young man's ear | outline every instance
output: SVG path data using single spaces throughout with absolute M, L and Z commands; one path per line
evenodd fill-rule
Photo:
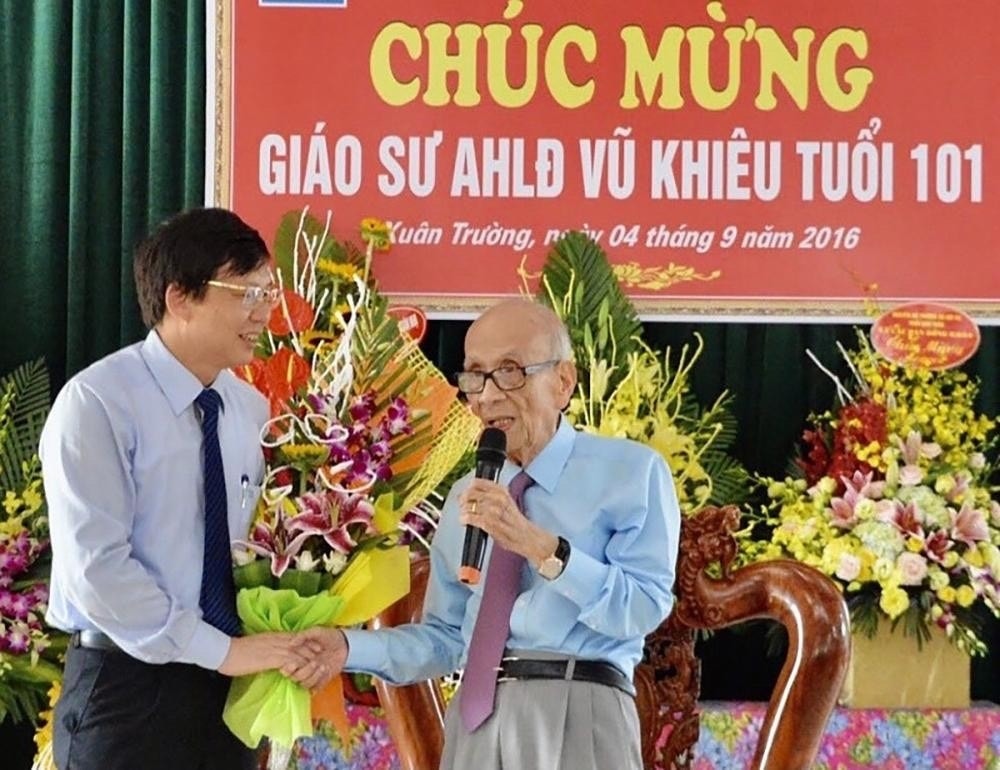
M 176 283 L 171 283 L 167 288 L 165 295 L 165 307 L 166 311 L 165 316 L 173 316 L 185 321 L 189 319 L 191 311 L 191 296 L 186 292 Z

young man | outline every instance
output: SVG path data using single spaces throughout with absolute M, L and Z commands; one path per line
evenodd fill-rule
M 265 245 L 257 232 L 228 210 L 203 209 L 184 212 L 158 227 L 134 254 L 134 276 L 143 317 L 150 330 L 145 340 L 113 353 L 73 377 L 58 394 L 43 432 L 40 449 L 50 520 L 53 560 L 48 622 L 72 634 L 62 692 L 54 717 L 55 764 L 63 770 L 169 769 L 225 770 L 255 767 L 253 754 L 234 738 L 220 720 L 230 677 L 288 665 L 299 661 L 292 636 L 269 634 L 240 637 L 230 562 L 230 541 L 246 533 L 264 468 L 258 434 L 267 416 L 266 401 L 227 370 L 248 362 L 277 297 Z
M 432 545 L 431 568 L 422 623 L 374 632 L 319 630 L 304 635 L 333 669 L 368 671 L 396 684 L 447 674 L 464 664 L 465 677 L 446 719 L 443 769 L 454 770 L 509 768 L 560 770 L 623 768 L 641 770 L 638 719 L 633 698 L 632 674 L 641 657 L 644 638 L 669 614 L 680 527 L 679 510 L 669 471 L 660 455 L 637 443 L 576 432 L 561 416 L 573 392 L 577 374 L 566 329 L 551 310 L 522 300 L 503 302 L 487 311 L 468 329 L 464 370 L 457 383 L 484 424 L 506 433 L 508 460 L 497 483 L 466 476 L 451 491 Z M 482 583 L 473 589 L 458 580 L 464 529 L 469 524 L 487 531 L 491 543 Z M 310 686 L 321 680 L 321 672 L 307 666 L 296 677 Z

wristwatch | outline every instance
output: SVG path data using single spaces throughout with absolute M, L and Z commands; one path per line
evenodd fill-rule
M 548 557 L 542 561 L 538 568 L 538 573 L 543 577 L 549 580 L 553 580 L 561 575 L 569 558 L 570 552 L 570 543 L 564 538 L 559 536 L 557 546 L 553 555 Z

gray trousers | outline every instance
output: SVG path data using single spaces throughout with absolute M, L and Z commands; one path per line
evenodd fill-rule
M 471 734 L 466 732 L 459 713 L 460 689 L 448 708 L 445 721 L 445 744 L 440 770 L 642 770 L 638 717 L 634 699 L 616 688 L 582 681 L 548 680 L 503 681 L 497 685 L 496 708 L 490 718 Z

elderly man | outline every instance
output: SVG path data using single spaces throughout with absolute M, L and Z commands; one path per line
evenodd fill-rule
M 577 381 L 567 330 L 553 311 L 522 299 L 495 305 L 470 326 L 465 343 L 465 364 L 456 381 L 483 424 L 506 433 L 508 457 L 498 483 L 466 476 L 451 489 L 432 548 L 431 571 L 421 623 L 378 631 L 314 631 L 308 643 L 323 653 L 330 670 L 365 671 L 398 685 L 442 675 L 465 665 L 464 681 L 447 715 L 443 768 L 458 770 L 502 768 L 566 769 L 642 768 L 632 675 L 641 657 L 644 637 L 669 614 L 679 534 L 679 510 L 670 474 L 661 456 L 637 443 L 576 432 L 562 416 Z M 463 538 L 465 525 L 480 527 L 491 537 L 484 580 L 474 588 L 458 580 Z M 297 670 L 295 663 L 285 668 L 309 686 L 318 684 L 327 673 L 308 663 Z

